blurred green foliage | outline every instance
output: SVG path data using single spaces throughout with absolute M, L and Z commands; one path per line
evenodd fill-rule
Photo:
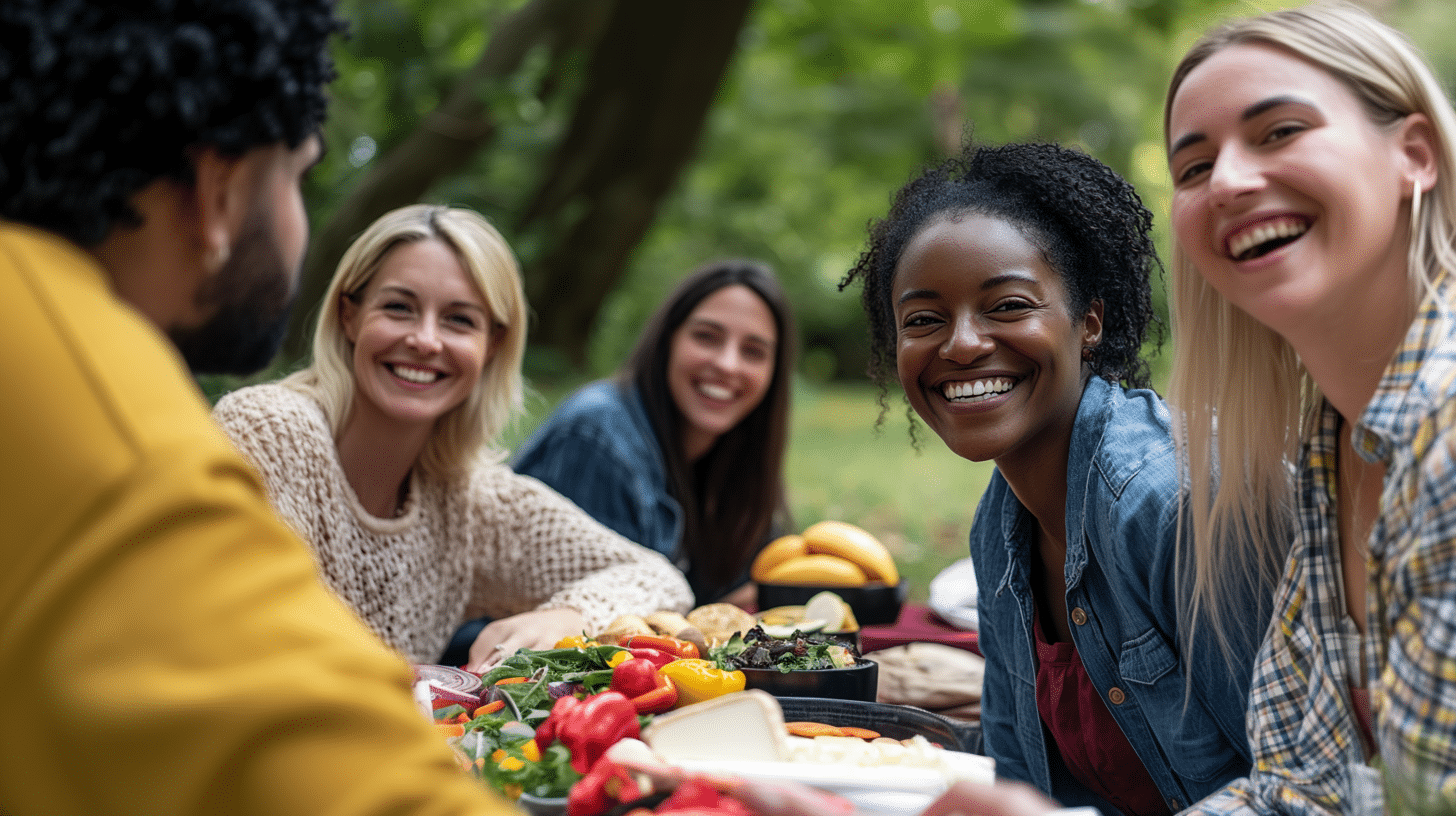
M 587 371 L 574 370 L 549 348 L 531 348 L 527 371 L 537 381 L 574 381 L 611 372 L 624 357 L 646 317 L 678 279 L 705 260 L 733 256 L 761 258 L 778 270 L 797 309 L 804 349 L 799 372 L 810 381 L 862 378 L 866 344 L 857 291 L 838 291 L 837 284 L 862 251 L 867 224 L 884 214 L 894 191 L 925 165 L 942 157 L 968 135 L 989 142 L 1040 139 L 1079 145 L 1129 177 L 1155 215 L 1155 230 L 1166 258 L 1167 179 L 1161 143 L 1161 99 L 1172 66 L 1199 32 L 1223 17 L 1295 4 L 1289 0 L 1103 0 L 911 0 L 893 5 L 870 0 L 762 0 L 753 11 L 693 164 L 669 198 L 593 328 Z M 315 225 L 327 218 L 364 170 L 403 138 L 479 56 L 502 19 L 524 6 L 523 0 L 341 0 L 340 11 L 352 21 L 352 34 L 334 48 L 340 74 L 325 135 L 330 151 L 309 182 L 307 197 Z M 583 66 L 533 58 L 499 86 L 485 89 L 502 129 L 466 171 L 437 185 L 427 197 L 478 209 L 499 225 L 525 261 L 545 250 L 510 227 L 567 120 Z M 1377 10 L 1424 45 L 1444 77 L 1456 73 L 1456 57 L 1448 47 L 1456 26 L 1444 0 L 1382 0 Z M 237 384 L 232 380 L 207 384 L 212 394 Z M 253 379 L 275 376 L 286 363 Z
M 964 135 L 991 142 L 1038 139 L 1079 144 L 1141 185 L 1148 181 L 1134 159 L 1158 142 L 1157 123 L 1172 40 L 1182 20 L 1218 5 L 1212 2 L 1093 3 L 1082 0 L 877 3 L 863 0 L 785 0 L 761 5 L 745 34 L 734 73 L 714 113 L 699 161 L 675 194 L 599 323 L 593 367 L 605 371 L 621 358 L 634 332 L 674 279 L 707 258 L 741 254 L 765 259 L 781 272 L 798 311 L 806 348 L 802 369 L 808 378 L 858 377 L 864 366 L 865 343 L 857 291 L 838 292 L 837 284 L 863 249 L 867 223 L 883 215 L 894 191 L 920 169 L 954 149 Z
M 919 168 L 952 150 L 965 132 L 984 140 L 1045 139 L 1080 144 L 1143 186 L 1161 177 L 1161 161 L 1138 163 L 1138 156 L 1157 151 L 1160 96 L 1178 31 L 1228 5 L 1217 0 L 974 0 L 958 3 L 924 0 L 889 5 L 869 0 L 775 0 L 759 3 L 741 37 L 741 49 L 710 120 L 697 160 L 662 209 L 657 225 L 636 254 L 624 284 L 610 297 L 595 328 L 588 372 L 561 371 L 549 349 L 533 349 L 530 366 L 538 376 L 601 374 L 618 365 L 645 317 L 678 278 L 705 260 L 727 256 L 759 257 L 778 269 L 797 307 L 806 347 L 802 370 L 811 379 L 860 376 L 864 352 L 856 292 L 837 292 L 837 283 L 860 253 L 867 223 L 885 212 L 891 194 Z M 523 4 L 517 0 L 342 0 L 340 11 L 353 22 L 352 36 L 334 49 L 340 73 L 326 135 L 330 150 L 307 191 L 315 224 L 326 218 L 365 168 L 387 152 L 436 105 L 451 83 L 480 55 L 497 23 Z M 434 188 L 429 197 L 478 209 L 501 225 L 523 259 L 543 251 L 509 228 L 538 167 L 565 125 L 580 67 L 567 63 L 548 79 L 544 63 L 532 62 L 489 95 L 503 125 L 497 142 L 477 156 L 468 171 Z M 557 90 L 543 102 L 538 90 L 548 80 Z

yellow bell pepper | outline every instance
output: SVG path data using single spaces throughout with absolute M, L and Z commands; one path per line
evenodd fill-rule
M 726 671 L 718 668 L 713 661 L 702 659 L 679 659 L 666 664 L 658 669 L 658 673 L 672 680 L 678 690 L 678 701 L 675 707 L 681 707 L 745 689 L 745 674 L 741 671 Z
M 527 740 L 520 746 L 523 756 L 528 760 L 532 762 L 539 762 L 541 757 L 539 748 L 534 740 Z
M 555 644 L 555 648 L 584 648 L 599 645 L 596 641 L 588 638 L 583 635 L 573 635 L 562 638 Z

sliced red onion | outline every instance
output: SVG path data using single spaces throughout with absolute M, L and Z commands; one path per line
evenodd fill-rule
M 472 709 L 478 706 L 481 701 L 478 694 L 468 693 L 438 685 L 432 681 L 428 681 L 431 695 L 436 699 L 444 700 L 458 704 L 468 709 Z
M 423 664 L 417 664 L 413 667 L 416 680 L 429 680 L 434 686 L 446 688 L 465 693 L 472 693 L 478 696 L 482 687 L 482 681 L 478 675 L 458 668 L 446 666 Z
M 585 692 L 585 688 L 582 684 L 575 682 L 561 681 L 547 683 L 547 691 L 552 700 Z

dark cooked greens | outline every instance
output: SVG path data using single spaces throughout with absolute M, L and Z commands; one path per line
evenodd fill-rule
M 858 650 L 828 635 L 795 632 L 787 638 L 775 638 L 766 634 L 760 626 L 756 626 L 740 636 L 735 635 L 728 643 L 711 648 L 711 656 L 722 668 L 733 670 L 745 668 L 776 669 L 781 672 L 838 668 L 854 665 L 859 657 Z

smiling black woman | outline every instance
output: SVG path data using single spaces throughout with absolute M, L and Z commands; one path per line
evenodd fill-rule
M 1159 265 L 1149 234 L 1152 218 L 1125 180 L 1086 153 L 1045 143 L 968 147 L 963 154 L 925 172 L 900 190 L 888 215 L 872 227 L 868 248 L 846 280 L 862 282 L 875 368 L 883 388 L 894 374 L 916 414 L 958 455 L 974 461 L 994 460 L 997 469 L 978 507 L 969 539 L 979 587 L 980 648 L 987 659 L 981 720 L 986 753 L 997 760 L 997 777 L 1027 782 L 1063 802 L 1139 814 L 1173 813 L 1247 770 L 1249 754 L 1241 721 L 1256 632 L 1222 654 L 1212 639 L 1192 640 L 1180 621 L 1183 576 L 1176 561 L 1178 489 L 1170 416 L 1149 383 L 1142 345 L 1153 319 L 1149 285 Z M 1245 607 L 1268 608 L 1270 584 L 1248 590 Z

